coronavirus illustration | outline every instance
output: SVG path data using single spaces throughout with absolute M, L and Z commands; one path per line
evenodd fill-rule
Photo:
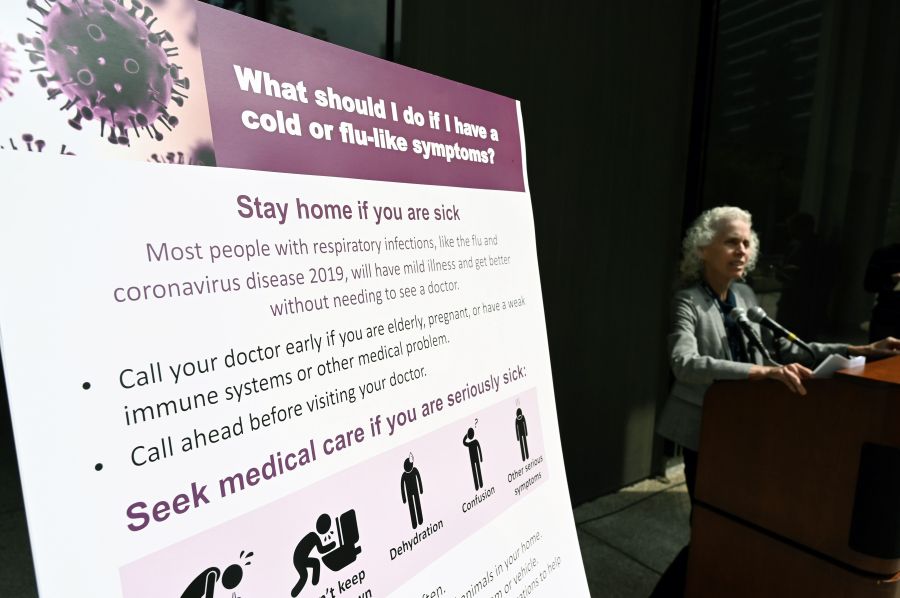
M 27 6 L 35 11 L 38 19 L 27 19 L 38 28 L 36 38 L 19 34 L 19 40 L 26 48 L 39 84 L 47 89 L 48 101 L 61 96 L 66 100 L 61 109 L 75 111 L 67 123 L 80 131 L 85 121 L 99 120 L 100 134 L 113 144 L 130 145 L 129 132 L 140 138 L 143 131 L 159 141 L 178 124 L 178 118 L 170 112 L 171 105 L 183 106 L 190 79 L 181 76 L 181 67 L 169 61 L 179 55 L 172 34 L 163 29 L 154 31 L 157 21 L 152 9 L 138 0 L 130 0 L 128 7 L 125 0 L 27 0 Z
M 186 156 L 183 152 L 179 151 L 177 152 L 153 153 L 148 160 L 148 162 L 171 164 L 182 164 L 194 165 L 196 163 L 191 156 Z
M 205 166 L 216 166 L 216 155 L 212 143 L 208 141 L 201 141 L 191 149 L 192 156 L 196 163 Z
M 215 153 L 210 142 L 202 142 L 192 148 L 190 152 L 177 151 L 161 152 L 152 153 L 148 161 L 150 162 L 172 164 L 182 164 L 204 166 L 216 166 Z
M 34 135 L 27 133 L 21 135 L 19 142 L 10 137 L 7 142 L 0 146 L 0 150 L 5 150 L 26 151 L 30 152 L 43 153 L 48 144 L 44 140 L 36 139 Z M 72 156 L 76 154 L 68 150 L 65 144 L 61 144 L 59 154 L 63 155 Z
M 12 88 L 19 80 L 20 70 L 15 64 L 15 49 L 8 44 L 0 41 L 0 101 L 4 100 L 4 93 L 10 97 L 14 95 Z

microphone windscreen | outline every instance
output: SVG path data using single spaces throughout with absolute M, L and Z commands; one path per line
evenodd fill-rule
M 749 319 L 753 322 L 757 323 L 761 323 L 767 316 L 767 315 L 764 309 L 758 306 L 753 306 L 747 310 L 747 315 Z
M 746 312 L 743 308 L 737 307 L 733 307 L 729 312 L 727 317 L 735 322 L 741 322 L 742 320 L 746 320 Z

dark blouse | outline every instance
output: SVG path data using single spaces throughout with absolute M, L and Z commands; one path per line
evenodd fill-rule
M 731 310 L 736 307 L 736 298 L 734 292 L 729 288 L 726 298 L 724 301 L 704 282 L 703 286 L 705 290 L 716 303 L 722 316 L 725 328 L 730 351 L 733 361 L 748 363 L 750 361 L 743 335 L 738 323 L 727 317 Z

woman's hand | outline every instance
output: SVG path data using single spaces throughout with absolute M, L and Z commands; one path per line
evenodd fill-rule
M 851 355 L 860 355 L 870 357 L 884 357 L 900 355 L 900 340 L 893 337 L 888 337 L 878 341 L 867 345 L 857 346 L 851 346 L 847 349 Z
M 811 377 L 813 371 L 798 363 L 793 363 L 783 366 L 762 366 L 756 365 L 751 368 L 750 373 L 750 379 L 771 379 L 780 381 L 788 387 L 791 391 L 802 395 L 806 395 L 806 390 L 802 383 L 802 381 Z

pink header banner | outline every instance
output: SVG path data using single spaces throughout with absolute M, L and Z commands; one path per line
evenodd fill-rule
M 287 30 L 198 3 L 196 10 L 213 137 L 219 166 L 282 172 L 374 180 L 515 191 L 525 191 L 517 104 L 514 100 L 365 55 Z

